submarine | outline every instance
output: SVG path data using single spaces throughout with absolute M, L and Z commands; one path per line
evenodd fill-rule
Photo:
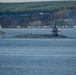
M 67 36 L 61 35 L 58 34 L 59 30 L 58 32 L 58 29 L 56 25 L 56 21 L 53 26 L 52 33 L 53 34 L 36 34 L 30 33 L 32 34 L 20 34 L 15 36 L 15 37 L 22 38 L 67 38 Z

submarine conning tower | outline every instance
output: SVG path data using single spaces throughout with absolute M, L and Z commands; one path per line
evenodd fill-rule
M 56 36 L 54 37 L 58 36 L 58 29 L 56 25 L 56 21 L 54 21 L 53 30 L 52 29 L 53 36 Z

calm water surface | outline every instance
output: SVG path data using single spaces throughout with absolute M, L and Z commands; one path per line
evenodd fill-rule
M 68 29 L 59 29 L 60 32 L 58 33 L 66 36 L 68 36 L 68 38 L 16 38 L 12 36 L 19 34 L 23 34 L 28 33 L 29 35 L 32 31 L 33 34 L 37 33 L 38 35 L 38 33 L 45 34 L 45 33 L 47 34 L 51 33 L 51 29 L 1 29 L 1 30 L 6 32 L 5 36 L 4 37 L 3 39 L 0 34 L 0 75 L 76 75 L 76 29 L 71 29 L 72 28 Z

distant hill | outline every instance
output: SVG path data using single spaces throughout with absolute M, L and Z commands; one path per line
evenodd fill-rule
M 66 26 L 67 25 L 72 26 L 76 24 L 76 1 L 47 1 L 45 2 L 34 2 L 18 3 L 0 3 L 0 26 L 5 27 L 15 27 L 19 25 L 20 26 L 26 27 L 29 26 L 36 26 L 37 24 L 41 26 L 41 25 L 43 26 L 48 25 L 46 26 L 51 26 L 54 20 L 56 19 L 57 21 L 57 25 L 60 26 L 64 26 L 62 25 Z
M 9 11 L 14 12 L 19 11 L 23 12 L 21 11 L 25 11 L 28 10 L 26 11 L 33 10 L 51 10 L 56 9 L 60 9 L 64 8 L 62 9 L 72 8 L 76 8 L 76 1 L 47 1 L 45 2 L 34 2 L 20 3 L 0 3 L 0 12 L 5 11 Z

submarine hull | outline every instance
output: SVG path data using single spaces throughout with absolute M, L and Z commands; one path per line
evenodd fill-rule
M 55 36 L 50 34 L 19 34 L 21 35 L 17 35 L 13 37 L 22 38 L 68 38 L 66 36 L 60 35 Z

